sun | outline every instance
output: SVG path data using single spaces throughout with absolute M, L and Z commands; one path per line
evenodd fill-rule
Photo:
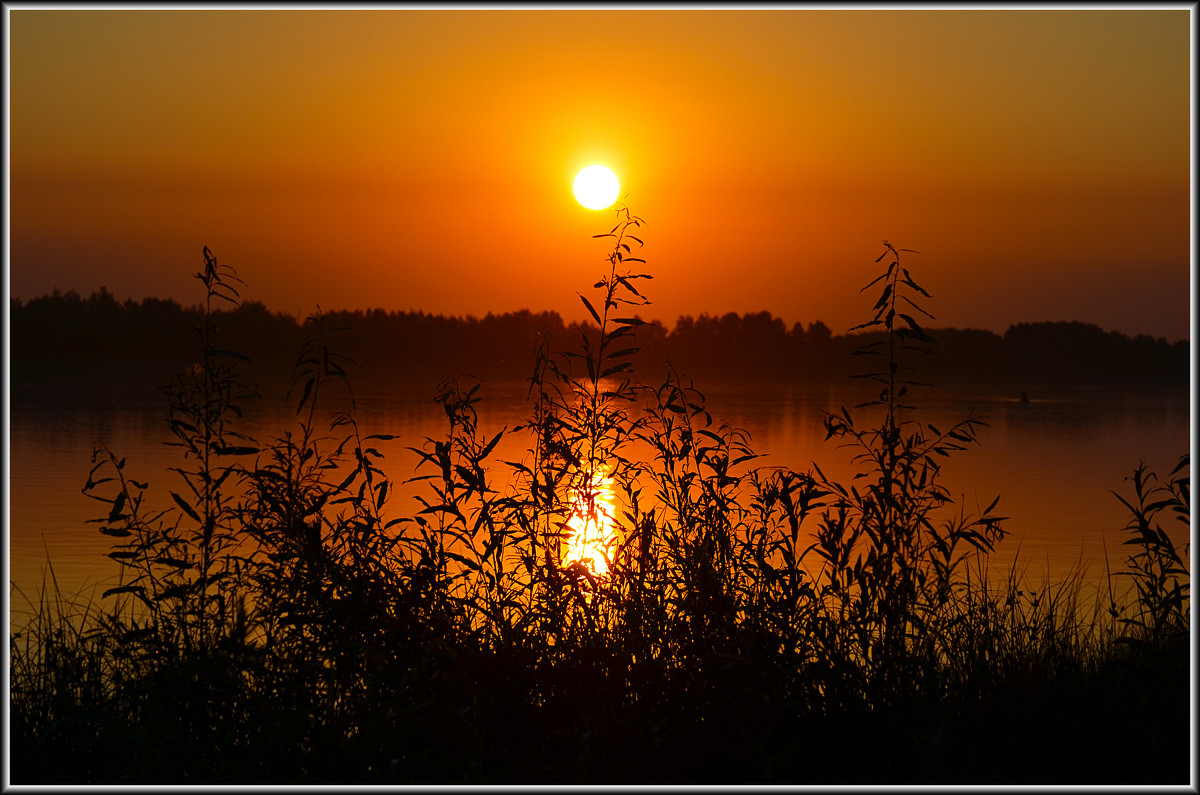
M 590 209 L 599 210 L 609 207 L 617 198 L 619 191 L 619 183 L 615 174 L 609 169 L 602 165 L 589 165 L 580 171 L 574 180 L 574 193 L 579 203 Z

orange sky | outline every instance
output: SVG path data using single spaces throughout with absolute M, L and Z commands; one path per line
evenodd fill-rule
M 290 313 L 364 306 L 476 315 L 524 308 L 557 310 L 571 320 L 584 315 L 576 296 L 601 274 L 607 247 L 590 236 L 613 226 L 613 212 L 584 210 L 570 194 L 574 173 L 594 161 L 614 168 L 633 211 L 647 220 L 644 255 L 654 276 L 647 315 L 671 324 L 681 314 L 769 311 L 788 322 L 823 320 L 837 333 L 867 318 L 871 302 L 857 290 L 873 278 L 882 240 L 923 252 L 905 263 L 934 295 L 935 324 L 1002 330 L 1019 321 L 1082 320 L 1131 334 L 1188 338 L 1191 261 L 1190 10 L 720 10 L 156 11 L 24 10 L 10 7 L 10 295 L 26 299 L 60 288 L 87 294 L 104 285 L 120 298 L 170 297 L 190 305 L 201 298 L 194 274 L 206 244 L 247 282 L 242 296 Z

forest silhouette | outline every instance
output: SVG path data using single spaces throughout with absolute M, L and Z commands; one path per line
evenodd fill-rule
M 1189 345 L 1187 340 L 1172 342 L 1142 334 L 1132 337 L 1085 322 L 1015 323 L 1003 334 L 981 329 L 927 328 L 937 344 L 920 369 L 932 379 L 1006 383 L 1018 394 L 1028 386 L 1046 383 L 1138 383 L 1186 385 L 1189 373 Z M 565 322 L 557 312 L 524 310 L 476 317 L 372 309 L 324 313 L 326 327 L 341 330 L 330 342 L 367 371 L 393 378 L 427 380 L 455 371 L 490 378 L 525 378 L 528 374 L 528 351 L 541 339 L 553 345 L 579 338 L 580 331 L 596 332 L 591 323 Z M 745 314 L 680 316 L 670 330 L 659 320 L 650 320 L 633 330 L 639 352 L 634 363 L 640 372 L 659 377 L 670 365 L 702 377 L 804 382 L 842 380 L 858 366 L 852 353 L 873 338 L 869 333 L 836 333 L 820 320 L 788 326 L 782 319 L 762 311 Z M 58 367 L 88 361 L 103 363 L 117 358 L 132 363 L 160 362 L 173 368 L 186 365 L 191 353 L 188 331 L 203 320 L 203 308 L 155 298 L 120 301 L 104 287 L 85 298 L 73 290 L 27 300 L 10 299 L 12 363 L 17 367 Z M 285 313 L 273 312 L 259 301 L 247 301 L 231 310 L 217 312 L 217 321 L 231 345 L 257 363 L 286 362 L 306 336 L 303 321 Z

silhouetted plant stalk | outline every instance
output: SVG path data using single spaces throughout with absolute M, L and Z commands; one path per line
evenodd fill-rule
M 1159 482 L 1157 476 L 1148 470 L 1144 463 L 1139 464 L 1130 478 L 1134 492 L 1132 500 L 1127 500 L 1118 493 L 1113 492 L 1129 512 L 1130 520 L 1126 527 L 1129 537 L 1124 543 L 1138 549 L 1128 557 L 1126 569 L 1119 574 L 1132 579 L 1137 595 L 1131 616 L 1119 618 L 1125 629 L 1120 638 L 1121 642 L 1147 644 L 1156 650 L 1167 644 L 1185 642 L 1190 624 L 1190 586 L 1189 563 L 1190 543 L 1185 545 L 1181 554 L 1163 528 L 1162 517 L 1173 519 L 1190 529 L 1190 477 L 1183 471 L 1189 468 L 1190 454 L 1183 454 L 1165 482 Z M 1119 614 L 1114 603 L 1110 609 L 1115 618 Z
M 150 633 L 164 650 L 204 654 L 225 636 L 231 641 L 240 641 L 246 630 L 244 595 L 247 559 L 239 536 L 233 492 L 241 476 L 236 459 L 259 451 L 253 440 L 229 427 L 230 417 L 240 417 L 239 400 L 257 395 L 251 386 L 240 382 L 236 364 L 246 357 L 218 347 L 219 330 L 215 320 L 215 305 L 220 302 L 236 306 L 238 294 L 232 283 L 240 281 L 231 268 L 221 265 L 206 247 L 204 269 L 195 276 L 205 287 L 204 315 L 196 330 L 199 340 L 199 358 L 169 391 L 171 400 L 168 424 L 175 439 L 166 444 L 180 448 L 185 465 L 172 467 L 186 486 L 184 493 L 169 491 L 175 508 L 155 511 L 142 507 L 147 484 L 125 476 L 125 461 L 102 447 L 93 454 L 93 467 L 83 493 L 110 505 L 107 516 L 93 521 L 102 523 L 101 533 L 131 540 L 118 543 L 110 556 L 122 564 L 133 579 L 107 591 L 103 595 L 133 594 L 150 611 Z M 101 487 L 116 486 L 106 497 Z
M 582 498 L 582 512 L 590 517 L 597 514 L 597 483 L 607 478 L 627 486 L 634 471 L 632 463 L 622 455 L 625 446 L 635 432 L 639 422 L 629 416 L 627 406 L 636 400 L 639 390 L 629 378 L 632 368 L 629 358 L 639 352 L 633 330 L 645 322 L 636 317 L 610 317 L 611 312 L 623 306 L 644 306 L 650 303 L 634 286 L 634 280 L 653 278 L 648 274 L 630 272 L 629 263 L 645 264 L 645 259 L 634 257 L 627 239 L 641 246 L 644 242 L 629 231 L 642 225 L 642 220 L 630 214 L 628 207 L 621 206 L 617 211 L 619 222 L 609 233 L 595 237 L 615 239 L 609 258 L 609 273 L 593 286 L 603 294 L 602 310 L 598 313 L 586 296 L 580 295 L 581 300 L 598 326 L 597 342 L 594 351 L 586 331 L 581 337 L 583 358 L 589 377 L 586 388 L 581 391 L 573 380 L 577 397 L 591 406 L 586 414 L 586 434 L 580 441 L 581 465 L 576 467 L 577 477 L 575 490 Z M 615 385 L 607 386 L 608 379 L 616 379 Z M 607 558 L 610 551 L 600 550 Z M 626 347 L 614 350 L 622 342 Z
M 635 286 L 636 280 L 651 278 L 649 274 L 632 272 L 630 264 L 644 265 L 644 259 L 634 256 L 630 243 L 644 244 L 631 230 L 644 223 L 622 205 L 617 210 L 618 222 L 609 233 L 594 236 L 615 240 L 608 258 L 608 271 L 592 288 L 600 292 L 600 309 L 582 293 L 579 298 L 597 326 L 594 339 L 587 329 L 581 333 L 579 351 L 564 351 L 562 365 L 548 361 L 535 375 L 540 395 L 547 401 L 541 415 L 533 420 L 539 440 L 538 460 L 543 469 L 543 495 L 556 494 L 547 504 L 559 506 L 544 549 L 550 571 L 544 585 L 564 599 L 563 588 L 573 597 L 567 602 L 595 619 L 591 597 L 601 587 L 594 571 L 602 562 L 570 561 L 562 541 L 570 542 L 575 531 L 568 527 L 573 511 L 599 525 L 605 507 L 598 500 L 601 484 L 610 481 L 627 495 L 633 487 L 639 465 L 624 452 L 642 421 L 630 413 L 639 396 L 640 386 L 630 380 L 632 358 L 638 351 L 635 329 L 645 323 L 640 318 L 613 314 L 624 306 L 637 307 L 650 303 Z M 603 559 L 602 568 L 612 568 L 617 549 L 609 545 L 595 545 L 585 553 Z M 587 378 L 582 380 L 571 371 L 571 362 L 582 362 Z M 617 531 L 613 537 L 617 544 L 628 542 L 628 534 Z
M 741 608 L 734 593 L 740 578 L 734 564 L 734 540 L 745 532 L 744 516 L 746 511 L 737 501 L 743 475 L 734 475 L 733 468 L 757 457 L 748 446 L 749 435 L 744 431 L 723 425 L 714 433 L 712 416 L 703 405 L 704 397 L 691 385 L 685 387 L 679 374 L 672 369 L 667 380 L 656 393 L 657 403 L 650 410 L 646 430 L 639 437 L 653 450 L 657 464 L 651 476 L 657 487 L 657 505 L 661 506 L 662 525 L 645 524 L 662 542 L 662 551 L 673 575 L 665 583 L 668 598 L 680 601 L 691 615 L 690 628 L 696 639 L 711 644 L 715 636 L 727 634 L 730 627 L 716 625 L 715 619 L 734 619 Z
M 566 520 L 565 513 L 571 506 L 560 502 L 559 496 L 565 493 L 562 468 L 554 463 L 567 449 L 564 440 L 563 427 L 559 421 L 557 390 L 548 377 L 560 372 L 551 354 L 548 341 L 543 337 L 537 341 L 534 372 L 530 377 L 527 398 L 534 398 L 528 423 L 515 425 L 512 432 L 528 431 L 531 437 L 529 462 L 508 461 L 511 489 L 505 499 L 506 523 L 511 529 L 518 558 L 515 562 L 525 583 L 523 605 L 526 630 L 539 639 L 562 631 L 561 610 L 548 609 L 552 590 L 548 575 L 561 555 L 561 538 L 557 530 Z
M 1003 536 L 1002 517 L 992 515 L 998 497 L 976 518 L 960 515 L 937 525 L 935 512 L 953 501 L 939 481 L 942 459 L 978 441 L 977 429 L 987 424 L 971 416 L 945 431 L 898 415 L 914 407 L 902 402 L 911 386 L 930 386 L 907 377 L 916 367 L 901 360 L 904 353 L 928 353 L 927 344 L 934 342 L 909 312 L 931 316 L 915 299 L 930 296 L 900 263 L 900 252 L 885 241 L 886 271 L 862 289 L 883 283 L 872 319 L 851 330 L 880 330 L 885 337 L 862 344 L 856 354 L 885 357 L 885 367 L 856 376 L 882 385 L 879 396 L 855 408 L 882 407 L 885 416 L 876 428 L 858 428 L 847 408 L 826 417 L 827 438 L 846 439 L 846 445 L 856 450 L 852 460 L 862 468 L 856 478 L 865 481 L 863 490 L 828 481 L 818 470 L 819 480 L 835 497 L 830 509 L 824 512 L 814 548 L 826 564 L 827 592 L 838 602 L 831 636 L 851 642 L 853 651 L 883 683 L 886 692 L 900 692 L 913 674 L 904 670 L 911 651 L 936 639 L 931 625 L 956 586 L 955 571 L 962 559 L 960 544 L 988 553 Z M 846 637 L 841 627 L 850 627 L 854 637 Z
M 423 508 L 414 518 L 424 544 L 418 553 L 421 567 L 432 567 L 438 582 L 446 585 L 434 592 L 453 601 L 464 631 L 489 634 L 494 630 L 506 638 L 509 633 L 501 629 L 509 624 L 508 580 L 505 567 L 507 527 L 500 517 L 503 506 L 496 491 L 489 485 L 487 460 L 504 434 L 503 428 L 488 441 L 480 437 L 476 410 L 478 381 L 464 391 L 454 378 L 441 383 L 436 398 L 445 411 L 450 426 L 445 440 L 427 439 L 423 449 L 410 448 L 421 457 L 416 469 L 429 465 L 435 473 L 415 476 L 407 482 L 428 482 L 434 497 L 416 496 Z
M 382 515 L 390 487 L 377 463 L 382 454 L 369 443 L 394 439 L 390 434 L 361 435 L 353 416 L 354 396 L 343 364 L 350 360 L 330 349 L 324 316 L 318 311 L 306 321 L 313 334 L 302 346 L 293 368 L 288 397 L 296 400 L 297 427 L 273 439 L 265 451 L 269 457 L 258 461 L 248 476 L 250 486 L 243 508 L 243 522 L 256 541 L 260 550 L 258 574 L 261 592 L 271 596 L 263 610 L 278 634 L 276 641 L 295 643 L 313 639 L 311 634 L 333 610 L 360 595 L 365 582 L 389 570 L 379 565 L 392 556 Z M 332 384 L 342 384 L 349 409 L 329 412 L 328 431 L 319 430 L 317 417 Z M 352 451 L 354 461 L 348 468 L 345 461 Z M 333 479 L 349 468 L 341 481 Z M 341 439 L 327 435 L 340 432 Z

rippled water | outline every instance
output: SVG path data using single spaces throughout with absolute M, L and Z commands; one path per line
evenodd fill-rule
M 946 460 L 944 482 L 968 513 L 976 513 L 999 495 L 998 513 L 1007 517 L 1011 535 L 991 558 L 991 568 L 1007 570 L 1014 560 L 1034 579 L 1063 577 L 1079 564 L 1095 577 L 1104 575 L 1105 555 L 1116 568 L 1127 553 L 1121 546 L 1126 515 L 1111 491 L 1130 494 L 1129 475 L 1140 460 L 1165 477 L 1190 444 L 1190 405 L 1187 390 L 1079 387 L 1029 388 L 1029 402 L 1019 400 L 1022 391 L 972 385 L 929 389 L 917 395 L 922 419 L 943 429 L 972 410 L 989 422 L 979 445 Z M 128 460 L 128 473 L 151 484 L 150 499 L 169 507 L 168 489 L 179 489 L 178 477 L 167 469 L 178 461 L 176 449 L 167 447 L 166 402 L 152 387 L 93 395 L 86 384 L 37 379 L 16 385 L 11 409 L 9 559 L 11 583 L 30 597 L 41 587 L 49 559 L 61 591 L 71 594 L 114 583 L 118 566 L 103 556 L 111 541 L 85 520 L 102 515 L 104 506 L 80 493 L 90 468 L 93 445 L 103 442 Z M 815 462 L 829 476 L 846 483 L 853 475 L 849 452 L 824 439 L 823 413 L 858 403 L 868 395 L 854 385 L 798 387 L 773 384 L 709 384 L 705 390 L 713 418 L 749 430 L 763 463 L 806 470 Z M 381 443 L 386 471 L 396 482 L 410 476 L 416 457 L 404 449 L 445 433 L 445 417 L 430 385 L 377 382 L 358 386 L 357 417 L 363 432 L 399 434 L 397 441 Z M 497 383 L 481 387 L 480 427 L 489 436 L 526 419 L 525 386 L 517 383 Z M 247 403 L 244 431 L 261 440 L 290 426 L 295 414 L 283 401 Z M 509 432 L 491 457 L 496 461 L 519 459 L 529 437 Z M 1188 540 L 1182 524 L 1172 530 L 1177 544 Z M 400 511 L 412 496 L 402 493 L 392 508 Z M 14 592 L 13 609 L 18 611 L 25 600 Z M 864 409 L 855 415 L 868 422 L 872 416 Z

